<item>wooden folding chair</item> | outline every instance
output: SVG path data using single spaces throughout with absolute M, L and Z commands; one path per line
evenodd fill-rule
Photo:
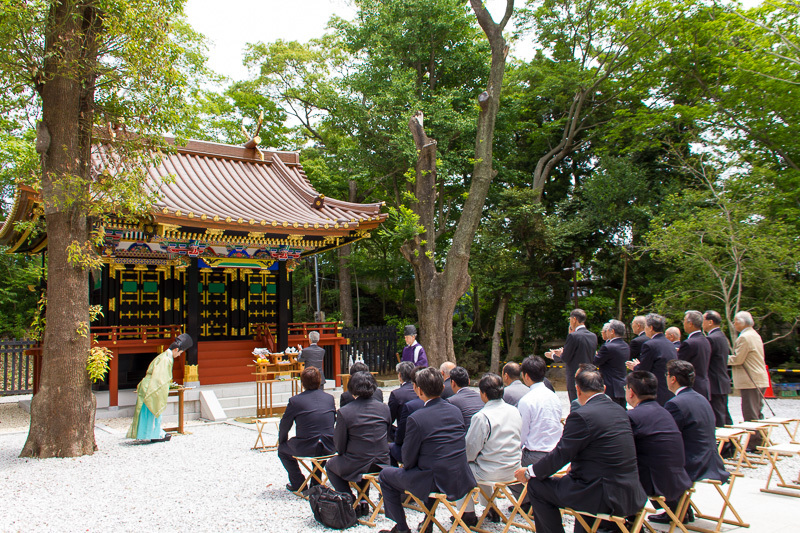
M 362 500 L 366 501 L 372 510 L 369 516 L 362 518 L 358 520 L 360 524 L 372 527 L 376 527 L 375 519 L 383 510 L 383 498 L 378 478 L 379 473 L 368 473 L 362 475 L 362 481 L 368 482 L 362 486 L 356 482 L 350 482 L 351 487 L 355 488 L 357 495 L 353 505 L 355 509 Z M 374 488 L 377 492 L 379 498 L 377 502 L 373 501 L 369 494 L 370 487 Z
M 627 525 L 627 517 L 604 514 L 594 514 L 576 510 L 565 508 L 563 513 L 572 514 L 577 522 L 587 531 L 591 533 L 596 533 L 603 521 L 610 521 L 616 524 L 622 533 L 639 533 L 642 527 L 646 511 L 644 508 L 638 511 L 630 528 Z M 584 517 L 588 517 L 594 518 L 593 524 L 590 526 Z
M 293 456 L 300 466 L 304 468 L 308 473 L 305 479 L 295 494 L 307 500 L 307 496 L 302 492 L 310 487 L 310 483 L 314 481 L 323 486 L 327 481 L 327 475 L 324 468 L 326 461 L 337 454 L 330 455 L 315 457 L 307 457 Z M 320 476 L 316 475 L 318 471 L 322 474 Z
M 792 444 L 800 444 L 797 439 L 798 427 L 800 427 L 800 418 L 792 418 L 772 417 L 770 418 L 761 420 L 762 423 L 769 424 L 776 427 L 781 426 L 784 428 L 788 435 Z
M 800 474 L 797 481 L 793 482 L 787 482 L 779 470 L 778 465 L 779 455 L 800 455 L 800 444 L 787 444 L 789 443 L 763 447 L 758 448 L 766 453 L 771 465 L 765 488 L 760 489 L 761 492 L 777 494 L 794 497 L 800 497 Z M 793 490 L 770 489 L 770 484 L 774 473 L 778 479 L 776 485 L 785 489 L 791 489 Z
M 432 493 L 427 497 L 434 500 L 430 509 L 418 498 L 409 492 L 411 498 L 414 502 L 425 515 L 425 519 L 420 527 L 420 531 L 425 531 L 429 524 L 433 523 L 438 527 L 440 531 L 448 533 L 454 533 L 460 525 L 467 532 L 471 532 L 470 528 L 462 519 L 470 497 L 475 501 L 480 491 L 476 486 L 465 496 L 462 503 L 458 508 L 451 502 L 447 498 L 446 494 L 436 493 Z M 440 504 L 446 508 L 454 519 L 451 527 L 447 528 L 438 521 L 435 516 L 436 510 Z
M 718 452 L 721 456 L 724 445 L 730 443 L 734 449 L 734 454 L 732 458 L 723 460 L 725 464 L 734 467 L 733 472 L 739 473 L 742 466 L 750 468 L 757 468 L 751 462 L 746 450 L 750 437 L 750 432 L 744 429 L 728 428 L 716 428 L 715 432 L 715 436 L 718 446 Z
M 720 496 L 723 501 L 723 505 L 718 516 L 705 514 L 701 513 L 698 507 L 690 498 L 689 503 L 694 511 L 695 517 L 716 522 L 716 527 L 713 529 L 708 529 L 696 524 L 692 524 L 684 525 L 687 529 L 704 533 L 719 533 L 723 524 L 731 525 L 748 528 L 749 524 L 744 521 L 732 505 L 730 500 L 736 478 L 743 474 L 733 474 L 729 477 L 727 490 L 723 490 L 723 483 L 717 480 L 699 480 L 694 483 L 703 483 L 712 485 Z M 735 520 L 726 519 L 725 516 L 728 509 L 735 515 Z
M 771 440 L 771 432 L 774 426 L 767 423 L 750 421 L 726 426 L 727 428 L 742 429 L 748 431 L 751 435 L 760 434 L 762 441 L 762 445 L 767 447 L 774 444 Z M 753 458 L 752 455 L 748 454 L 749 462 L 761 465 L 765 465 L 769 463 L 766 453 L 762 452 L 758 459 Z
M 694 491 L 694 487 L 690 487 L 682 495 L 678 502 L 677 508 L 674 512 L 666 502 L 666 498 L 662 496 L 651 496 L 649 499 L 656 502 L 661 510 L 663 510 L 671 520 L 669 533 L 672 533 L 677 526 L 683 533 L 689 533 L 684 525 L 683 520 L 689 507 L 689 503 L 691 495 Z M 650 524 L 646 520 L 642 522 L 646 529 L 652 533 L 660 533 Z M 647 513 L 658 512 L 658 509 L 652 508 L 646 508 Z
M 493 489 L 491 494 L 487 495 L 483 489 L 479 486 L 480 495 L 488 502 L 477 524 L 471 530 L 481 533 L 489 533 L 489 530 L 482 527 L 492 509 L 497 513 L 504 525 L 503 533 L 507 533 L 510 527 L 514 526 L 529 531 L 535 531 L 535 525 L 532 517 L 520 507 L 527 493 L 527 484 L 514 480 L 513 481 L 493 483 L 483 483 L 493 485 Z M 501 499 L 507 499 L 512 507 L 511 513 L 507 515 L 496 502 Z M 515 485 L 522 485 L 522 491 L 518 499 L 510 488 Z M 525 521 L 519 522 L 515 521 L 517 517 Z
M 257 438 L 255 444 L 251 449 L 264 452 L 277 450 L 279 445 L 278 441 L 279 437 L 277 435 L 275 445 L 266 445 L 263 436 L 264 427 L 270 424 L 275 426 L 276 432 L 279 433 L 279 429 L 278 422 L 274 419 L 257 419 L 255 421 L 257 432 Z

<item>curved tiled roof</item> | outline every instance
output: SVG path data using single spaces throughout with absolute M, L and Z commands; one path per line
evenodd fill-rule
M 211 229 L 243 234 L 256 233 L 278 238 L 303 236 L 305 241 L 332 237 L 343 243 L 354 240 L 380 225 L 389 216 L 380 212 L 382 203 L 357 204 L 324 197 L 323 206 L 317 210 L 313 204 L 319 196 L 301 168 L 298 152 L 268 151 L 201 141 L 189 141 L 186 146 L 177 146 L 175 152 L 160 157 L 160 163 L 149 167 L 146 172 L 152 189 L 158 189 L 158 199 L 153 207 L 153 218 L 156 223 L 183 228 L 195 233 Z M 45 235 L 33 240 L 25 234 L 14 229 L 15 221 L 30 220 L 39 198 L 38 192 L 22 185 L 18 189 L 15 204 L 0 232 L 0 244 L 12 246 L 19 251 L 36 251 L 46 244 Z M 99 173 L 113 168 L 115 157 L 101 145 L 95 145 L 92 155 L 92 172 Z
M 325 198 L 322 209 L 316 209 L 311 205 L 319 195 L 313 188 L 299 165 L 297 154 L 292 152 L 263 152 L 264 161 L 260 159 L 254 149 L 209 143 L 191 142 L 186 146 L 178 148 L 178 152 L 164 157 L 161 165 L 147 170 L 154 183 L 170 175 L 175 177 L 174 182 L 161 184 L 160 199 L 155 208 L 156 220 L 171 223 L 188 224 L 189 220 L 199 218 L 210 227 L 284 233 L 279 228 L 289 228 L 291 233 L 298 233 L 297 228 L 310 235 L 343 235 L 355 229 L 372 229 L 388 216 L 380 213 L 381 204 L 356 204 Z M 225 149 L 224 155 L 218 155 L 221 147 Z

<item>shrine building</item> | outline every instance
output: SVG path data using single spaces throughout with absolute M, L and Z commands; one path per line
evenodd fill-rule
M 329 352 L 325 368 L 333 368 L 328 377 L 340 372 L 339 348 L 344 342 L 335 323 L 294 323 L 292 317 L 292 272 L 304 258 L 365 238 L 386 219 L 379 204 L 355 204 L 325 197 L 314 190 L 303 170 L 297 152 L 275 151 L 192 140 L 146 170 L 153 188 L 161 184 L 157 201 L 149 217 L 134 222 L 111 216 L 103 227 L 102 268 L 89 274 L 90 303 L 102 306 L 104 315 L 91 326 L 92 337 L 114 353 L 106 384 L 111 407 L 117 405 L 117 389 L 135 388 L 153 356 L 164 350 L 179 332 L 188 332 L 196 343 L 175 365 L 175 381 L 208 385 L 253 381 L 253 348 L 266 347 L 275 352 L 299 344 L 308 345 L 307 332 L 317 330 L 323 334 L 320 342 Z M 8 217 L 0 231 L 0 244 L 17 253 L 46 254 L 48 235 L 20 229 L 15 222 L 44 220 L 39 192 L 21 184 Z M 92 173 L 104 172 L 108 158 L 101 144 L 94 147 Z

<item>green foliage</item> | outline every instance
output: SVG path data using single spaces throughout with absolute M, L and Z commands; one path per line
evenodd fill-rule
M 412 241 L 418 236 L 425 232 L 425 228 L 419 222 L 419 216 L 409 208 L 402 205 L 397 208 L 389 208 L 389 223 L 380 229 L 380 234 L 389 239 L 392 244 L 398 247 L 403 243 L 408 241 Z
M 21 338 L 28 336 L 28 331 L 35 313 L 39 291 L 39 285 L 41 274 L 40 258 L 5 253 L 4 249 L 0 251 L 0 326 L 0 336 L 4 337 Z
M 661 307 L 667 311 L 688 308 L 722 308 L 730 321 L 737 310 L 749 310 L 756 316 L 771 317 L 783 322 L 794 322 L 800 315 L 800 299 L 798 295 L 800 248 L 785 221 L 767 214 L 776 189 L 769 184 L 756 179 L 757 173 L 726 167 L 719 159 L 705 158 L 696 173 L 707 188 L 699 190 L 687 190 L 669 197 L 663 213 L 653 220 L 651 230 L 646 237 L 649 251 L 656 260 L 669 264 L 673 270 L 669 287 L 660 297 Z
M 95 346 L 91 348 L 87 361 L 86 367 L 90 380 L 94 383 L 96 383 L 104 380 L 109 370 L 109 363 L 113 355 L 112 351 L 106 347 Z

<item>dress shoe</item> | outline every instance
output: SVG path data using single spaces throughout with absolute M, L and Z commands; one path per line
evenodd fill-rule
M 428 525 L 425 529 L 421 528 L 424 523 L 424 521 L 423 521 L 419 523 L 418 528 L 419 533 L 432 533 L 433 529 L 433 523 L 432 521 L 428 523 Z
M 490 522 L 495 523 L 499 523 L 501 520 L 499 513 L 492 508 L 487 514 L 486 519 Z
M 380 530 L 379 533 L 410 533 L 410 530 L 406 529 L 399 529 L 397 525 L 396 525 L 390 530 Z
M 285 487 L 288 491 L 293 492 L 297 492 L 298 488 L 293 487 L 291 484 L 292 483 L 287 483 Z
M 468 525 L 466 526 L 472 527 L 477 525 L 478 519 L 476 514 L 473 510 L 473 512 L 464 512 L 462 516 L 462 520 Z M 450 516 L 450 522 L 453 523 L 455 522 L 455 517 Z
M 655 523 L 664 524 L 670 524 L 671 520 L 665 511 L 664 512 L 648 517 L 648 521 Z M 691 507 L 690 507 L 684 517 L 683 522 L 685 524 L 694 521 L 694 515 Z
M 369 503 L 365 500 L 361 500 L 355 510 L 356 514 L 358 518 L 368 515 L 370 511 L 370 507 Z
M 647 521 L 660 524 L 670 524 L 672 519 L 668 516 L 666 512 L 661 512 L 661 513 L 649 516 Z

